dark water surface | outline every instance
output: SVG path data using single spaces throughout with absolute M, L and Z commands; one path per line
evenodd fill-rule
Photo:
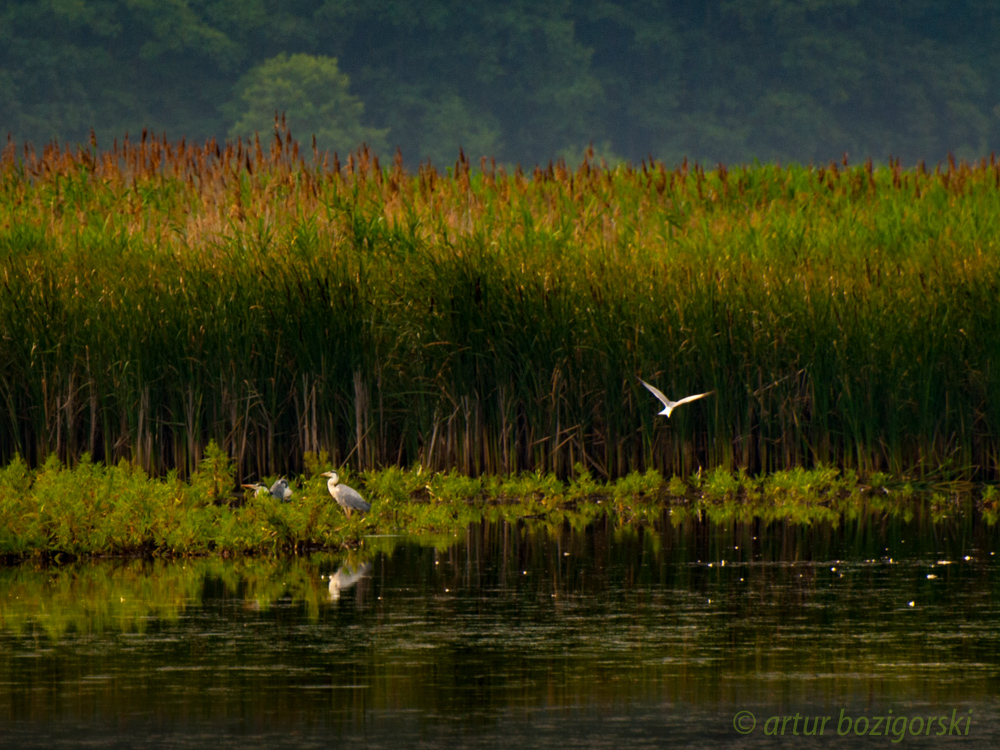
M 656 529 L 617 529 L 607 522 L 581 531 L 500 524 L 475 525 L 464 536 L 430 546 L 411 540 L 369 537 L 361 553 L 346 559 L 323 555 L 287 560 L 133 561 L 0 569 L 0 744 L 4 747 L 639 747 L 1000 747 L 1000 558 L 997 532 L 970 518 L 934 523 L 869 518 L 831 525 L 678 523 L 666 516 Z M 733 722 L 740 711 L 753 713 L 753 731 L 740 735 Z

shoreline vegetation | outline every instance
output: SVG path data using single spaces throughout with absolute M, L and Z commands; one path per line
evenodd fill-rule
M 574 478 L 566 482 L 550 473 L 476 477 L 395 467 L 344 475 L 372 504 L 372 511 L 347 518 L 328 493 L 322 471 L 329 461 L 327 454 L 305 456 L 306 473 L 289 481 L 294 493 L 290 502 L 279 502 L 266 492 L 238 491 L 232 460 L 212 442 L 200 466 L 186 482 L 173 471 L 163 478 L 148 477 L 137 465 L 122 461 L 117 467 L 94 463 L 86 456 L 72 469 L 61 464 L 53 454 L 34 472 L 18 457 L 0 472 L 0 556 L 9 563 L 32 560 L 64 562 L 78 558 L 274 555 L 344 552 L 370 547 L 373 539 L 395 536 L 450 540 L 477 523 L 526 524 L 557 535 L 566 529 L 580 530 L 596 522 L 611 523 L 615 528 L 654 529 L 660 525 L 707 521 L 714 525 L 787 523 L 800 526 L 884 523 L 888 519 L 921 520 L 937 524 L 955 521 L 995 526 L 1000 514 L 1000 494 L 995 487 L 958 482 L 935 487 L 891 482 L 886 475 L 875 474 L 862 484 L 855 472 L 826 467 L 780 471 L 756 478 L 722 469 L 667 481 L 655 470 L 635 472 L 610 483 L 597 482 L 583 466 L 577 466 Z
M 573 168 L 561 162 L 528 173 L 487 162 L 407 173 L 400 157 L 388 168 L 364 148 L 346 158 L 306 152 L 280 127 L 264 142 L 195 145 L 147 135 L 106 148 L 48 146 L 39 153 L 9 142 L 0 159 L 0 466 L 19 456 L 32 468 L 54 457 L 67 466 L 130 463 L 150 476 L 193 478 L 211 440 L 234 462 L 237 479 L 309 475 L 302 456 L 327 452 L 331 464 L 361 470 L 419 465 L 433 474 L 581 477 L 576 466 L 609 485 L 636 473 L 689 479 L 699 472 L 755 476 L 827 466 L 862 476 L 881 474 L 924 481 L 994 482 L 1000 477 L 1000 165 L 994 158 L 903 170 L 899 164 L 754 165 L 733 168 L 651 162 L 609 168 L 589 157 Z M 715 392 L 664 419 L 639 376 L 670 394 Z

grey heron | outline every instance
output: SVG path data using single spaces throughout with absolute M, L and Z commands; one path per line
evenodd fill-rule
M 669 418 L 673 410 L 680 405 L 711 395 L 714 391 L 693 395 L 682 398 L 677 401 L 673 401 L 668 398 L 658 389 L 640 378 L 640 382 L 655 396 L 663 403 L 664 409 L 657 414 L 664 415 Z
M 326 472 L 321 475 L 329 478 L 327 485 L 329 492 L 336 501 L 344 510 L 348 518 L 350 518 L 352 509 L 363 513 L 369 511 L 371 507 L 370 503 L 366 502 L 359 493 L 349 486 L 338 484 L 339 478 L 337 472 Z
M 286 479 L 282 478 L 276 481 L 269 489 L 263 484 L 259 483 L 251 484 L 243 484 L 242 487 L 246 489 L 251 489 L 255 490 L 255 496 L 259 496 L 265 492 L 269 492 L 271 496 L 280 501 L 285 502 L 289 502 L 292 496 L 292 491 Z

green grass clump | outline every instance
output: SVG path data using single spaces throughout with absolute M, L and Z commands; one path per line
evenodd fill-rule
M 306 453 L 364 469 L 420 464 L 432 472 L 570 477 L 578 464 L 607 480 L 655 470 L 665 477 L 717 470 L 754 474 L 828 465 L 865 474 L 996 481 L 1000 467 L 1000 166 L 992 160 L 907 170 L 892 165 L 754 166 L 707 171 L 696 165 L 553 166 L 529 175 L 461 161 L 446 175 L 424 166 L 416 175 L 360 151 L 343 164 L 307 163 L 280 132 L 268 152 L 241 142 L 200 146 L 145 139 L 106 150 L 50 148 L 37 157 L 7 148 L 0 160 L 0 464 L 20 455 L 34 468 L 53 455 L 72 467 L 87 453 L 98 463 L 134 462 L 150 475 L 192 477 L 214 439 L 242 478 L 304 472 Z M 716 391 L 664 418 L 638 376 L 672 395 Z
M 405 536 L 450 539 L 477 523 L 528 524 L 557 533 L 565 527 L 580 530 L 600 519 L 619 527 L 655 527 L 669 518 L 672 524 L 696 515 L 718 522 L 751 520 L 838 523 L 873 513 L 910 517 L 925 510 L 937 522 L 971 510 L 974 487 L 964 484 L 918 491 L 909 483 L 889 487 L 862 485 L 855 474 L 824 466 L 813 470 L 798 469 L 755 478 L 714 469 L 695 489 L 675 475 L 668 484 L 657 471 L 634 472 L 613 482 L 599 483 L 578 469 L 578 479 L 566 483 L 549 472 L 472 478 L 453 471 L 429 473 L 424 468 L 368 470 L 353 477 L 345 467 L 339 473 L 373 504 L 370 513 L 347 516 L 330 496 L 320 472 L 291 479 L 294 494 L 290 503 L 278 502 L 269 495 L 236 490 L 234 465 L 210 442 L 204 460 L 189 481 L 180 481 L 174 473 L 159 479 L 124 461 L 112 467 L 92 462 L 86 453 L 76 467 L 67 467 L 52 456 L 36 471 L 17 458 L 0 471 L 0 556 L 8 560 L 119 556 L 278 556 L 326 550 L 336 552 L 371 546 L 372 540 Z M 987 485 L 977 506 L 988 523 L 996 522 L 996 490 Z

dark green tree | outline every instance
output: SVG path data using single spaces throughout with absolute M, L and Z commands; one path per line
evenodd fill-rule
M 337 56 L 348 70 L 374 121 L 391 127 L 390 145 L 399 147 L 411 161 L 430 157 L 450 163 L 457 157 L 460 145 L 475 158 L 492 146 L 498 159 L 531 163 L 548 161 L 563 147 L 583 147 L 591 140 L 599 140 L 604 91 L 590 64 L 590 51 L 576 38 L 567 0 L 517 0 L 510 2 L 438 0 L 417 4 L 388 0 L 330 0 L 317 14 L 317 23 L 329 30 L 320 43 L 323 52 Z
M 335 58 L 300 54 L 290 55 L 280 54 L 251 69 L 236 83 L 234 99 L 223 109 L 236 123 L 229 128 L 229 136 L 251 137 L 256 133 L 270 133 L 274 127 L 276 115 L 285 116 L 291 132 L 304 142 L 314 136 L 318 150 L 347 153 L 366 143 L 377 152 L 385 149 L 387 130 L 368 127 L 362 123 L 364 104 L 349 92 L 349 77 L 340 71 Z

